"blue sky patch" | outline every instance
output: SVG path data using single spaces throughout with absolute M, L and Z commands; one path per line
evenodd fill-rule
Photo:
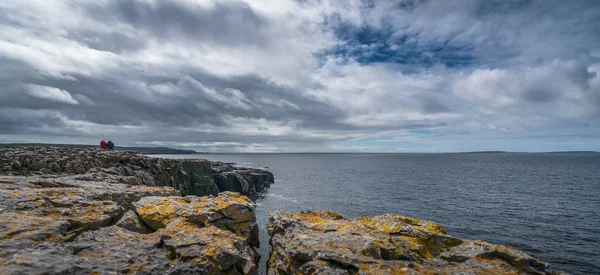
M 340 57 L 344 60 L 355 60 L 361 64 L 378 63 L 393 63 L 411 66 L 410 70 L 414 72 L 422 68 L 429 68 L 437 64 L 443 64 L 449 68 L 461 68 L 473 65 L 477 61 L 473 53 L 474 49 L 473 45 L 456 45 L 449 40 L 442 43 L 420 45 L 415 41 L 418 41 L 418 33 L 411 36 L 395 36 L 391 25 L 385 25 L 381 28 L 375 28 L 366 24 L 358 26 L 344 22 L 338 16 L 334 15 L 324 18 L 324 24 L 333 28 L 335 36 L 339 39 L 340 43 L 335 46 L 320 53 L 322 57 L 331 56 Z

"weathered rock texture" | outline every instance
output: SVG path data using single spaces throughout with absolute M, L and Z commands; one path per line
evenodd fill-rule
M 161 186 L 171 186 L 177 190 L 183 195 L 215 195 L 219 192 L 230 191 L 238 192 L 254 199 L 274 182 L 273 176 L 270 172 L 259 169 L 241 168 L 234 165 L 199 159 L 171 159 L 148 157 L 137 153 L 86 148 L 32 147 L 6 147 L 0 149 L 0 174 L 28 176 L 33 175 L 69 175 L 76 180 L 121 183 L 132 185 Z
M 0 176 L 0 274 L 233 274 L 256 274 L 258 255 L 255 249 L 258 245 L 256 221 L 252 202 L 248 198 L 237 193 L 225 192 L 216 197 L 176 196 L 180 193 L 171 187 L 154 187 L 130 185 L 119 183 L 74 180 L 70 177 L 50 176 Z
M 268 230 L 271 237 L 270 243 L 271 249 L 268 265 L 268 274 L 551 274 L 548 270 L 548 265 L 541 261 L 533 258 L 521 251 L 480 241 L 461 240 L 447 235 L 443 227 L 432 222 L 391 214 L 353 219 L 344 219 L 340 214 L 333 212 L 304 212 L 293 214 L 286 211 L 275 211 L 269 217 Z
M 256 274 L 259 256 L 256 250 L 259 244 L 254 205 L 249 198 L 238 193 L 220 191 L 214 182 L 211 162 L 204 160 L 176 160 L 146 157 L 135 153 L 105 151 L 90 149 L 13 147 L 0 149 L 0 206 L 0 274 Z M 251 182 L 257 175 L 241 176 L 246 183 Z M 261 175 L 269 172 L 241 169 L 242 173 L 253 171 Z M 256 179 L 257 186 L 265 183 Z M 201 197 L 181 195 L 210 195 Z
M 270 184 L 274 183 L 274 179 L 273 174 L 264 170 L 250 168 L 238 167 L 233 164 L 220 162 L 212 162 L 213 178 L 216 185 L 219 190 L 226 190 L 236 192 L 247 195 L 251 198 L 256 198 L 270 186 Z

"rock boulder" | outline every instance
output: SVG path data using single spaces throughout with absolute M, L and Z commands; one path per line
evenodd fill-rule
M 246 195 L 254 199 L 256 198 L 274 183 L 274 179 L 273 174 L 265 170 L 253 168 L 240 167 L 230 163 L 216 162 L 212 162 L 213 178 L 219 190 L 224 190 L 236 192 Z
M 480 241 L 461 240 L 447 235 L 443 227 L 435 223 L 393 214 L 353 219 L 345 219 L 342 215 L 332 212 L 303 212 L 292 214 L 286 211 L 277 211 L 270 214 L 268 225 L 271 249 L 268 264 L 268 274 L 541 274 L 551 274 L 547 264 L 528 255 L 521 251 Z

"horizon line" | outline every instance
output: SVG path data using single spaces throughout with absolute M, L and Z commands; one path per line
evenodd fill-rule
M 247 152 L 225 151 L 199 151 L 192 149 L 186 149 L 174 147 L 162 146 L 147 146 L 125 145 L 120 146 L 114 146 L 117 148 L 161 148 L 184 151 L 189 153 L 178 153 L 181 154 L 462 154 L 493 153 L 526 153 L 530 154 L 549 153 L 600 153 L 600 151 L 590 150 L 572 150 L 540 151 L 516 151 L 494 150 L 462 151 L 429 152 L 417 151 L 396 152 L 376 151 L 329 151 L 323 152 L 301 151 L 265 151 Z M 63 146 L 76 146 L 94 148 L 98 145 L 84 144 L 54 143 L 8 143 L 0 142 L 0 145 L 11 146 L 46 146 L 50 147 Z

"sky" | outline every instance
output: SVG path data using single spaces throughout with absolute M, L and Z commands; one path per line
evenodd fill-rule
M 0 2 L 0 143 L 27 142 L 97 144 L 102 139 L 113 140 L 117 146 L 165 146 L 211 152 L 446 152 L 495 150 L 532 152 L 600 149 L 600 1 L 526 0 L 400 0 L 396 1 L 338 0 L 215 1 L 211 0 L 95 0 L 21 0 Z

